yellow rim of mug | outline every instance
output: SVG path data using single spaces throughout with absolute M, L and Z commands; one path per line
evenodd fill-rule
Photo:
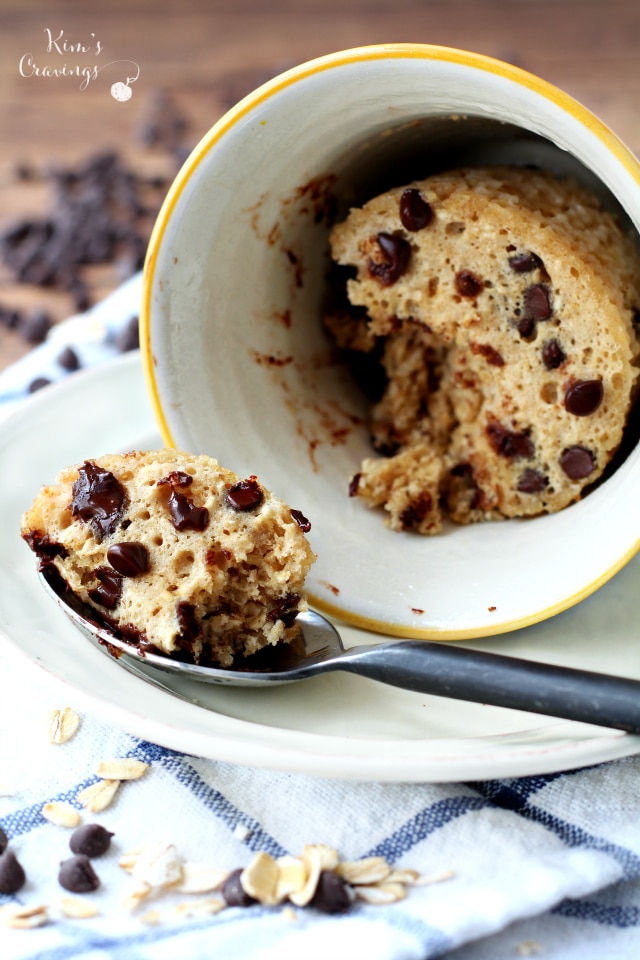
M 153 282 L 159 251 L 172 213 L 189 180 L 203 159 L 214 146 L 237 122 L 276 93 L 307 77 L 331 68 L 361 61 L 396 59 L 415 59 L 436 60 L 475 68 L 503 77 L 531 90 L 563 109 L 599 138 L 640 186 L 640 162 L 618 137 L 582 104 L 552 84 L 520 68 L 485 55 L 437 45 L 404 43 L 393 43 L 359 47 L 334 53 L 306 62 L 279 75 L 253 91 L 221 117 L 196 146 L 173 182 L 156 220 L 151 236 L 143 271 L 143 291 L 140 315 L 140 344 L 145 381 L 153 412 L 165 446 L 175 447 L 159 394 L 151 345 L 150 319 Z M 387 622 L 349 611 L 317 595 L 309 594 L 309 602 L 319 610 L 364 630 L 415 639 L 464 640 L 496 635 L 529 626 L 549 618 L 571 607 L 596 591 L 625 566 L 640 549 L 640 538 L 616 563 L 585 587 L 552 605 L 532 614 L 490 627 L 458 628 L 454 630 L 436 627 L 421 629 Z

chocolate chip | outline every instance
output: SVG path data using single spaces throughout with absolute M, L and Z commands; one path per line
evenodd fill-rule
M 121 518 L 126 498 L 125 490 L 111 472 L 100 467 L 91 461 L 86 461 L 78 470 L 78 477 L 73 486 L 73 498 L 71 504 L 72 515 L 90 523 L 95 537 L 100 543 L 104 537 L 113 533 Z
M 561 455 L 560 460 L 560 466 L 568 477 L 572 480 L 584 479 L 592 473 L 596 466 L 596 458 L 594 454 L 586 448 L 579 445 L 575 445 L 564 450 Z
M 172 489 L 167 504 L 174 527 L 180 531 L 188 529 L 202 532 L 207 527 L 209 520 L 209 510 L 205 507 L 198 507 L 185 495 L 176 489 Z
M 309 905 L 325 913 L 332 914 L 344 912 L 351 906 L 352 900 L 348 886 L 344 879 L 334 871 L 325 869 L 320 872 L 315 892 Z
M 425 228 L 431 222 L 433 214 L 431 206 L 424 198 L 419 190 L 414 188 L 409 188 L 404 190 L 401 196 L 399 206 L 399 214 L 402 225 L 410 232 L 416 232 Z
M 28 388 L 28 393 L 31 394 L 36 392 L 49 385 L 53 382 L 49 378 L 45 377 L 37 377 L 29 383 Z
M 526 340 L 532 338 L 535 332 L 536 327 L 535 322 L 532 317 L 523 317 L 516 321 L 515 320 L 515 325 L 522 338 Z
M 94 571 L 94 575 L 98 581 L 99 585 L 88 590 L 88 596 L 94 602 L 108 609 L 114 609 L 119 603 L 122 591 L 122 579 L 119 573 L 106 567 L 97 567 Z
M 123 576 L 132 578 L 148 571 L 149 567 L 148 549 L 141 543 L 133 541 L 128 541 L 111 545 L 107 552 L 107 560 L 116 571 Z
M 428 491 L 423 490 L 401 511 L 399 519 L 403 530 L 409 531 L 416 529 L 425 518 L 431 509 L 433 504 L 433 500 L 431 495 Z
M 40 309 L 35 309 L 23 315 L 18 324 L 18 330 L 21 336 L 28 342 L 34 344 L 40 343 L 44 341 L 52 325 L 52 319 L 47 311 Z
M 80 366 L 80 361 L 76 352 L 71 346 L 66 346 L 57 357 L 57 363 L 64 369 L 69 372 L 72 372 L 78 370 Z
M 518 492 L 533 494 L 542 492 L 548 484 L 548 478 L 538 470 L 528 468 L 525 470 L 521 476 L 517 485 Z
M 180 640 L 184 643 L 190 644 L 201 632 L 199 624 L 196 617 L 196 613 L 194 605 L 183 601 L 177 604 L 176 611 L 176 615 L 180 631 Z
M 221 891 L 223 898 L 228 906 L 248 907 L 258 902 L 256 899 L 247 894 L 241 884 L 240 879 L 243 870 L 239 868 L 234 870 L 228 875 L 223 884 Z
M 3 828 L 0 826 L 0 855 L 5 851 L 8 845 L 9 840 Z
M 81 854 L 91 858 L 100 856 L 106 852 L 110 845 L 111 838 L 114 834 L 108 831 L 99 824 L 83 824 L 74 831 L 70 839 L 69 844 L 71 851 L 75 854 Z
M 351 479 L 349 483 L 348 492 L 349 496 L 353 497 L 358 495 L 359 485 L 362 474 L 358 471 Z
M 11 850 L 7 849 L 0 856 L 0 893 L 7 894 L 13 894 L 20 890 L 26 881 L 26 875 L 24 870 Z
M 58 881 L 63 888 L 74 893 L 85 893 L 94 891 L 99 887 L 100 882 L 91 864 L 89 857 L 85 854 L 78 854 L 61 862 L 58 875 Z
M 529 459 L 533 457 L 535 452 L 534 444 L 527 431 L 520 432 L 510 431 L 494 420 L 486 426 L 486 432 L 490 443 L 494 451 L 499 455 L 513 460 L 522 459 Z
M 242 480 L 235 484 L 227 491 L 226 498 L 229 505 L 236 510 L 241 511 L 248 511 L 257 507 L 264 500 L 264 493 L 255 476 L 252 476 L 247 479 Z
M 567 412 L 577 416 L 588 416 L 594 413 L 602 402 L 604 391 L 602 380 L 583 380 L 572 383 L 565 392 L 564 404 Z
M 296 523 L 298 523 L 299 526 L 304 533 L 308 533 L 311 529 L 311 523 L 304 515 L 301 511 L 295 509 L 291 509 L 291 514 Z
M 277 605 L 268 612 L 266 616 L 267 621 L 274 622 L 280 621 L 284 623 L 286 627 L 292 627 L 299 612 L 300 595 L 296 594 L 288 594 L 279 601 Z
M 540 257 L 532 252 L 525 252 L 513 256 L 509 258 L 509 265 L 513 271 L 520 274 L 532 272 L 537 269 L 543 269 L 544 265 Z
M 139 316 L 134 316 L 129 320 L 118 334 L 115 341 L 116 348 L 119 352 L 124 353 L 139 348 L 140 344 L 139 337 Z
M 557 369 L 566 359 L 566 355 L 562 349 L 557 339 L 546 340 L 543 345 L 542 350 L 542 359 L 545 366 L 548 370 Z
M 20 311 L 0 304 L 0 324 L 8 329 L 14 329 L 19 326 L 21 315 Z
M 524 292 L 524 306 L 525 316 L 536 322 L 546 321 L 550 318 L 552 313 L 550 296 L 548 288 L 543 284 L 535 284 L 528 287 Z
M 192 500 L 176 488 L 190 486 L 194 478 L 189 474 L 179 471 L 174 471 L 156 483 L 160 487 L 167 485 L 172 488 L 166 502 L 174 527 L 180 531 L 188 529 L 202 532 L 206 528 L 209 522 L 209 512 L 207 508 L 195 505 Z
M 411 245 L 402 237 L 382 232 L 377 235 L 376 240 L 381 257 L 377 260 L 369 259 L 368 264 L 368 271 L 370 276 L 374 277 L 384 286 L 393 285 L 408 269 L 411 257 Z
M 466 298 L 474 298 L 482 291 L 484 286 L 483 281 L 469 270 L 461 270 L 456 274 L 454 282 L 458 294 Z

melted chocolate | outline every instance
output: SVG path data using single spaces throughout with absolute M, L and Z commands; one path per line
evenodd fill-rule
M 126 496 L 124 489 L 113 474 L 90 461 L 86 461 L 78 470 L 78 477 L 73 486 L 73 498 L 71 504 L 72 515 L 90 524 L 97 542 L 101 542 L 104 537 L 113 533 L 121 519 L 125 504 Z
M 158 486 L 168 485 L 171 489 L 166 505 L 171 517 L 172 522 L 175 528 L 180 531 L 188 529 L 202 532 L 206 528 L 209 522 L 209 510 L 205 507 L 197 507 L 192 500 L 183 493 L 175 488 L 180 487 L 189 487 L 193 481 L 193 477 L 189 474 L 179 471 L 174 471 L 158 482 Z
M 227 503 L 234 509 L 240 511 L 246 511 L 251 510 L 260 505 L 264 498 L 264 493 L 255 476 L 252 476 L 247 479 L 240 481 L 234 485 L 228 490 L 226 495 Z
M 94 574 L 99 583 L 97 587 L 88 590 L 88 595 L 92 601 L 108 609 L 114 609 L 118 604 L 121 596 L 122 588 L 122 577 L 114 570 L 107 567 L 98 567 L 94 570 Z
M 114 544 L 108 548 L 107 559 L 110 565 L 122 576 L 132 578 L 148 571 L 149 567 L 148 549 L 141 543 L 134 541 L 126 541 Z

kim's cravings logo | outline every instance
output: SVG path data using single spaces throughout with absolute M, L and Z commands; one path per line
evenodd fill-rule
M 92 32 L 86 42 L 70 41 L 65 35 L 64 30 L 53 31 L 48 27 L 44 29 L 45 40 L 42 58 L 30 52 L 24 54 L 20 57 L 18 70 L 21 76 L 27 78 L 76 78 L 80 80 L 79 89 L 84 90 L 92 83 L 97 80 L 100 73 L 113 66 L 120 65 L 126 79 L 116 81 L 111 85 L 110 92 L 113 98 L 121 102 L 129 100 L 132 95 L 131 85 L 140 77 L 140 67 L 132 60 L 114 60 L 107 63 L 100 63 L 96 60 L 101 56 L 103 49 L 101 41 Z

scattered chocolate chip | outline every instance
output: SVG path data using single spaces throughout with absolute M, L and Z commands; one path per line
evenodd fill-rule
M 544 268 L 543 260 L 533 252 L 525 252 L 513 256 L 509 258 L 509 265 L 513 271 L 520 274 L 529 273 L 535 270 Z
M 311 522 L 303 515 L 301 511 L 295 509 L 291 509 L 291 513 L 293 518 L 299 526 L 304 533 L 308 533 L 311 529 Z
M 602 380 L 583 380 L 572 383 L 565 392 L 564 404 L 567 412 L 577 416 L 588 416 L 594 413 L 602 402 L 604 391 Z
M 362 474 L 358 471 L 351 479 L 349 483 L 348 492 L 349 496 L 353 497 L 358 495 L 359 485 Z
M 20 311 L 6 306 L 0 305 L 0 324 L 8 329 L 14 329 L 19 326 L 21 315 Z
M 186 117 L 166 91 L 161 89 L 153 92 L 147 104 L 143 120 L 138 130 L 138 138 L 145 146 L 161 148 L 170 151 L 176 149 L 182 142 L 187 126 L 187 121 Z
M 527 431 L 520 432 L 510 431 L 494 420 L 486 426 L 486 432 L 490 443 L 494 451 L 499 455 L 513 460 L 522 459 L 529 459 L 533 457 L 535 452 L 534 444 Z
M 122 591 L 122 579 L 119 573 L 106 567 L 97 567 L 94 571 L 94 575 L 98 581 L 99 585 L 88 590 L 88 596 L 94 602 L 108 609 L 114 609 L 119 603 Z
M 411 245 L 402 237 L 382 232 L 377 235 L 376 240 L 381 257 L 377 260 L 369 259 L 368 264 L 369 275 L 376 278 L 383 286 L 391 286 L 407 271 L 411 257 Z
M 474 298 L 482 291 L 484 286 L 483 281 L 469 270 L 461 270 L 455 276 L 454 284 L 458 294 L 466 298 Z
M 83 824 L 75 830 L 71 836 L 69 843 L 71 851 L 75 854 L 81 854 L 91 858 L 100 856 L 106 852 L 110 845 L 111 838 L 114 834 L 108 831 L 101 824 Z
M 5 851 L 8 845 L 9 840 L 3 828 L 0 826 L 0 855 Z
M 64 369 L 69 372 L 74 372 L 80 368 L 80 361 L 76 352 L 71 346 L 66 346 L 57 357 L 57 363 Z
M 541 492 L 548 486 L 548 478 L 538 470 L 528 468 L 525 470 L 521 476 L 517 485 L 517 491 L 524 493 L 533 494 Z
M 550 296 L 548 288 L 543 284 L 535 284 L 528 287 L 524 292 L 524 304 L 525 317 L 529 318 L 536 322 L 541 322 L 547 320 L 551 317 L 552 313 Z
M 400 198 L 399 209 L 400 220 L 405 229 L 411 232 L 416 232 L 421 230 L 430 224 L 433 216 L 433 212 L 431 206 L 424 198 L 419 190 L 414 188 L 409 188 L 404 190 Z
M 46 377 L 38 377 L 30 382 L 27 389 L 29 394 L 34 393 L 43 388 L 50 385 L 52 381 Z
M 472 353 L 483 356 L 490 365 L 500 367 L 504 366 L 505 362 L 501 354 L 493 347 L 487 344 L 481 344 L 472 342 L 470 345 Z
M 59 884 L 65 889 L 73 893 L 85 893 L 94 891 L 99 887 L 100 882 L 91 864 L 89 857 L 85 854 L 78 854 L 61 862 L 58 875 Z
M 230 506 L 239 511 L 247 511 L 256 508 L 264 500 L 264 493 L 255 476 L 252 476 L 247 479 L 239 481 L 228 490 L 226 496 L 226 500 Z
M 334 871 L 325 869 L 321 871 L 318 880 L 316 890 L 309 905 L 325 913 L 332 914 L 344 912 L 351 906 L 352 900 L 348 886 L 342 877 Z
M 561 467 L 570 480 L 575 480 L 584 479 L 592 473 L 596 466 L 596 459 L 594 454 L 586 448 L 579 445 L 576 445 L 565 449 L 562 453 L 559 461 Z
M 52 325 L 52 319 L 48 312 L 42 309 L 35 309 L 23 315 L 20 320 L 18 326 L 18 330 L 21 336 L 28 342 L 33 344 L 37 344 L 44 341 Z
M 111 566 L 122 576 L 132 578 L 148 571 L 149 567 L 148 549 L 141 543 L 133 541 L 127 541 L 111 545 L 107 552 L 107 559 Z
M 90 523 L 95 537 L 100 543 L 105 536 L 114 532 L 121 518 L 126 498 L 125 490 L 112 473 L 98 466 L 93 461 L 85 461 L 78 471 L 78 477 L 73 486 L 73 498 L 71 504 L 72 515 Z
M 121 354 L 139 348 L 140 344 L 139 337 L 139 316 L 134 316 L 129 320 L 118 334 L 115 341 L 116 348 Z
M 6 848 L 0 856 L 0 893 L 5 894 L 13 894 L 20 890 L 26 881 L 26 874 L 13 852 Z
M 547 370 L 557 369 L 566 359 L 566 355 L 562 349 L 557 339 L 546 340 L 543 345 L 542 350 L 542 360 Z
M 222 896 L 228 906 L 248 907 L 258 902 L 256 899 L 247 894 L 241 884 L 240 879 L 243 870 L 239 868 L 232 871 L 225 880 L 221 889 Z
M 433 504 L 433 500 L 431 495 L 428 491 L 424 490 L 409 503 L 401 513 L 399 518 L 403 530 L 408 531 L 416 529 L 425 518 L 431 509 Z

